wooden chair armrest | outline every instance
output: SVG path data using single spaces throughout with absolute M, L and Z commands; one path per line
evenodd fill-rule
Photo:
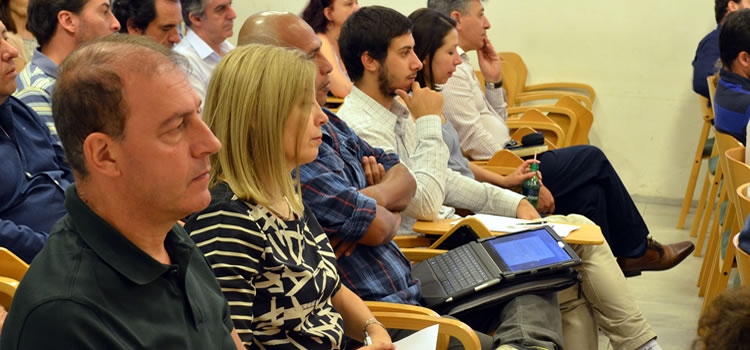
M 400 248 L 401 251 L 408 260 L 414 262 L 420 262 L 441 254 L 442 254 L 448 251 L 441 249 L 423 248 Z
M 467 325 L 460 321 L 446 318 L 423 315 L 392 312 L 373 312 L 376 318 L 388 328 L 415 330 L 420 330 L 438 323 L 439 327 L 438 349 L 446 348 L 449 336 L 455 337 L 463 344 L 465 349 L 481 349 L 481 345 L 475 332 Z
M 8 277 L 4 277 L 0 276 L 0 293 L 8 296 L 12 298 L 14 295 L 20 282 L 14 279 Z
M 584 83 L 564 82 L 554 82 L 550 83 L 544 83 L 540 84 L 528 85 L 525 87 L 525 91 L 531 91 L 563 89 L 566 90 L 572 89 L 573 90 L 583 90 L 587 92 L 590 101 L 594 101 L 596 95 L 594 89 L 589 85 Z
M 521 141 L 522 137 L 530 133 L 533 133 L 538 132 L 532 128 L 528 126 L 523 126 L 521 127 L 520 127 L 511 134 L 511 139 L 515 140 L 519 143 Z M 557 146 L 553 144 L 553 143 L 546 139 L 545 140 L 545 144 L 547 144 L 550 150 L 558 149 L 557 148 Z M 507 173 L 501 173 L 501 175 L 507 175 Z
M 439 317 L 438 313 L 428 308 L 419 306 L 386 302 L 369 301 L 365 301 L 366 306 L 367 305 L 371 312 L 387 312 L 409 314 L 422 315 L 435 317 Z
M 403 250 L 405 248 L 428 247 L 434 242 L 435 238 L 429 238 L 423 235 L 398 235 L 393 238 L 393 240 L 397 245 L 397 246 Z
M 565 134 L 565 139 L 560 145 L 565 146 L 572 145 L 574 134 L 578 125 L 578 117 L 576 113 L 569 108 L 552 105 L 536 105 L 532 106 L 522 106 L 512 107 L 507 109 L 508 116 L 510 121 L 513 115 L 522 115 L 533 109 L 543 113 L 547 113 L 545 116 L 558 125 Z M 582 105 L 581 108 L 585 108 Z
M 515 115 L 521 115 L 531 109 L 536 109 L 542 112 L 550 112 L 564 114 L 574 116 L 576 115 L 573 111 L 568 108 L 552 105 L 534 105 L 530 106 L 519 106 L 511 107 L 507 108 L 507 113 L 509 117 Z
M 6 248 L 0 246 L 0 275 L 3 276 L 9 277 L 18 281 L 22 279 L 28 269 L 29 265 Z
M 553 133 L 557 139 L 556 142 L 549 142 L 555 146 L 563 147 L 567 146 L 565 142 L 567 141 L 565 133 L 559 125 L 536 109 L 530 109 L 519 118 L 508 118 L 506 122 L 508 128 L 512 130 L 521 128 L 522 127 L 528 127 L 538 131 L 547 131 Z M 550 135 L 545 135 L 545 140 L 546 138 Z
M 523 126 L 518 128 L 518 129 L 511 133 L 511 139 L 516 141 L 520 143 L 523 136 L 528 135 L 528 134 L 537 132 L 537 131 L 530 127 L 526 126 Z
M 583 95 L 567 92 L 557 92 L 537 91 L 532 92 L 525 92 L 517 94 L 515 99 L 518 105 L 524 102 L 543 100 L 557 100 L 565 96 L 571 97 L 583 103 L 587 108 L 592 109 L 593 105 L 592 101 L 587 97 Z
M 429 247 L 438 251 L 437 247 L 441 245 L 445 241 L 455 232 L 459 229 L 464 226 L 469 226 L 473 231 L 480 238 L 491 237 L 493 235 L 485 225 L 478 219 L 474 217 L 465 217 L 456 223 L 444 234 Z

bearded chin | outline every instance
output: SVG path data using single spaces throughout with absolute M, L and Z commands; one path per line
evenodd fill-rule
M 393 97 L 397 96 L 396 91 L 397 87 L 394 87 L 392 83 L 389 78 L 388 70 L 384 67 L 381 67 L 378 72 L 378 81 L 379 89 L 383 96 Z M 408 94 L 411 90 L 411 86 L 404 89 Z

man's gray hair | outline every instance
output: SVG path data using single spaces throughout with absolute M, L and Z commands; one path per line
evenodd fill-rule
M 182 11 L 183 20 L 187 27 L 191 27 L 192 23 L 189 18 L 190 13 L 191 14 L 196 17 L 201 17 L 205 15 L 205 11 L 207 4 L 207 0 L 180 0 Z
M 463 14 L 467 12 L 470 7 L 470 3 L 475 0 L 428 0 L 427 5 L 428 8 L 436 10 L 443 13 L 448 16 L 454 11 L 457 11 Z

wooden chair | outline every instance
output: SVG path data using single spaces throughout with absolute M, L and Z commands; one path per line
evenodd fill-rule
M 492 158 L 486 161 L 470 161 L 473 163 L 503 176 L 510 174 L 522 164 L 523 160 L 509 150 L 504 149 L 495 153 Z
M 565 133 L 560 126 L 551 119 L 543 114 L 537 109 L 531 108 L 517 118 L 508 118 L 506 122 L 509 129 L 512 132 L 522 127 L 527 127 L 542 132 L 547 140 L 557 148 L 565 147 L 567 141 Z
M 324 106 L 325 107 L 335 113 L 337 113 L 344 101 L 344 99 L 342 98 L 337 97 L 333 96 L 328 96 L 326 100 L 326 102 Z
M 574 133 L 570 137 L 570 145 L 582 145 L 589 144 L 589 135 L 593 122 L 593 114 L 590 108 L 588 108 L 571 97 L 566 96 L 559 99 L 555 106 L 565 108 L 576 114 L 577 122 L 574 127 L 570 126 Z M 565 117 L 557 115 L 555 112 L 551 112 L 546 115 L 559 124 L 563 126 Z
M 698 238 L 696 242 L 695 256 L 701 256 L 707 232 L 709 222 L 711 222 L 712 226 L 710 231 L 712 235 L 718 231 L 720 212 L 719 208 L 726 198 L 726 187 L 722 188 L 721 193 L 718 193 L 721 181 L 724 176 L 725 167 L 722 158 L 724 154 L 728 149 L 741 146 L 740 142 L 730 135 L 713 130 L 716 136 L 716 140 L 712 154 L 719 156 L 719 160 L 713 177 L 709 172 L 706 176 L 710 179 L 710 188 L 709 193 L 705 200 L 701 200 L 698 207 L 691 231 L 691 236 L 695 235 L 693 231 L 697 233 Z M 719 195 L 719 199 L 717 207 L 715 211 L 713 210 L 716 200 L 717 192 Z M 714 221 L 711 220 L 712 212 L 714 212 Z M 707 188 L 706 183 L 703 188 Z
M 566 138 L 560 142 L 556 142 L 557 147 L 566 147 L 572 145 L 572 137 L 576 128 L 578 119 L 576 114 L 571 110 L 567 108 L 549 105 L 536 105 L 534 106 L 530 106 L 512 107 L 507 109 L 508 116 L 507 121 L 515 121 L 522 117 L 531 110 L 535 110 L 545 116 L 554 123 L 559 126 Z
M 394 241 L 399 247 L 408 259 L 413 262 L 418 262 L 443 253 L 447 250 L 437 249 L 437 247 L 451 238 L 455 234 L 460 231 L 463 227 L 468 227 L 481 238 L 494 236 L 479 219 L 472 217 L 465 217 L 455 224 L 446 233 L 442 234 L 414 235 L 406 235 L 407 239 L 399 239 L 400 236 L 395 236 Z M 410 251 L 409 248 L 419 248 Z
M 518 54 L 511 52 L 497 52 L 501 60 L 503 74 L 504 86 L 507 93 L 509 106 L 517 106 L 524 102 L 544 100 L 556 100 L 564 96 L 569 96 L 583 103 L 590 109 L 593 107 L 593 102 L 595 98 L 595 92 L 591 86 L 583 83 L 558 82 L 530 85 L 526 85 L 528 71 L 526 66 L 522 59 Z
M 741 281 L 742 286 L 750 285 L 750 254 L 739 247 L 738 242 L 739 235 L 734 235 L 733 242 L 736 253 L 737 266 Z M 750 198 L 747 193 L 750 183 L 746 183 L 739 186 L 736 190 L 742 214 L 742 218 L 746 218 L 750 213 Z
M 9 308 L 18 285 L 28 269 L 29 265 L 19 258 L 14 254 L 4 247 L 0 247 L 0 304 L 7 310 Z
M 516 130 L 511 133 L 511 139 L 516 141 L 520 143 L 523 137 L 531 133 L 536 133 L 537 131 L 532 128 L 528 126 L 522 126 Z M 555 145 L 549 140 L 545 138 L 545 143 L 550 150 L 557 149 L 557 146 Z
M 565 144 L 560 146 L 584 145 L 589 143 L 589 135 L 593 121 L 593 115 L 590 109 L 585 106 L 571 97 L 567 96 L 562 96 L 555 105 L 544 105 L 522 106 L 510 107 L 507 109 L 509 117 L 515 115 L 521 114 L 530 109 L 536 109 L 546 114 L 547 117 L 551 119 L 561 127 L 567 136 Z
M 740 278 L 741 284 L 742 286 L 746 286 L 750 285 L 750 255 L 739 247 L 738 238 L 739 240 L 739 234 L 734 236 L 732 241 L 736 252 L 737 267 Z
M 691 205 L 701 166 L 703 160 L 712 157 L 712 146 L 707 144 L 714 117 L 714 111 L 709 105 L 710 100 L 698 94 L 699 104 L 701 107 L 703 124 L 694 158 L 689 178 L 678 221 L 677 228 L 683 228 L 688 213 Z M 708 171 L 699 200 L 699 208 L 701 208 L 701 202 L 705 202 L 705 197 L 707 194 L 710 181 Z M 709 91 L 712 95 L 718 81 L 715 75 L 707 78 L 708 81 Z M 694 228 L 691 232 L 691 237 L 695 237 L 695 232 Z M 698 211 L 695 216 L 699 216 Z
M 750 166 L 744 163 L 745 153 L 745 146 L 728 149 L 725 153 L 723 166 L 727 169 L 724 183 L 729 199 L 729 206 L 733 209 L 728 209 L 728 215 L 733 213 L 732 220 L 729 219 L 730 215 L 725 219 L 725 225 L 730 227 L 731 232 L 738 232 L 744 223 L 744 219 L 739 197 L 736 190 L 739 185 L 750 182 Z M 724 241 L 723 234 L 717 234 L 711 237 L 713 248 L 704 260 L 704 264 L 708 261 L 709 270 L 703 306 L 704 310 L 716 296 L 726 288 L 730 272 L 735 262 L 735 250 L 730 238 L 725 239 L 728 244 L 724 248 L 722 242 Z
M 376 318 L 388 328 L 414 330 L 419 330 L 439 323 L 439 330 L 438 345 L 436 349 L 446 349 L 450 337 L 452 336 L 458 339 L 463 344 L 466 349 L 480 349 L 481 347 L 476 333 L 467 325 L 460 321 L 441 317 L 433 310 L 423 307 L 418 306 L 401 304 L 380 302 L 366 301 L 365 303 Z

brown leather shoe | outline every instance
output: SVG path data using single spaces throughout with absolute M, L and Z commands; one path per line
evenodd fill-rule
M 663 245 L 649 237 L 648 242 L 647 249 L 644 255 L 638 258 L 617 258 L 618 263 L 626 278 L 629 277 L 640 275 L 642 271 L 658 271 L 670 269 L 678 264 L 686 258 L 695 248 L 693 243 L 689 241 L 685 241 L 667 245 Z

